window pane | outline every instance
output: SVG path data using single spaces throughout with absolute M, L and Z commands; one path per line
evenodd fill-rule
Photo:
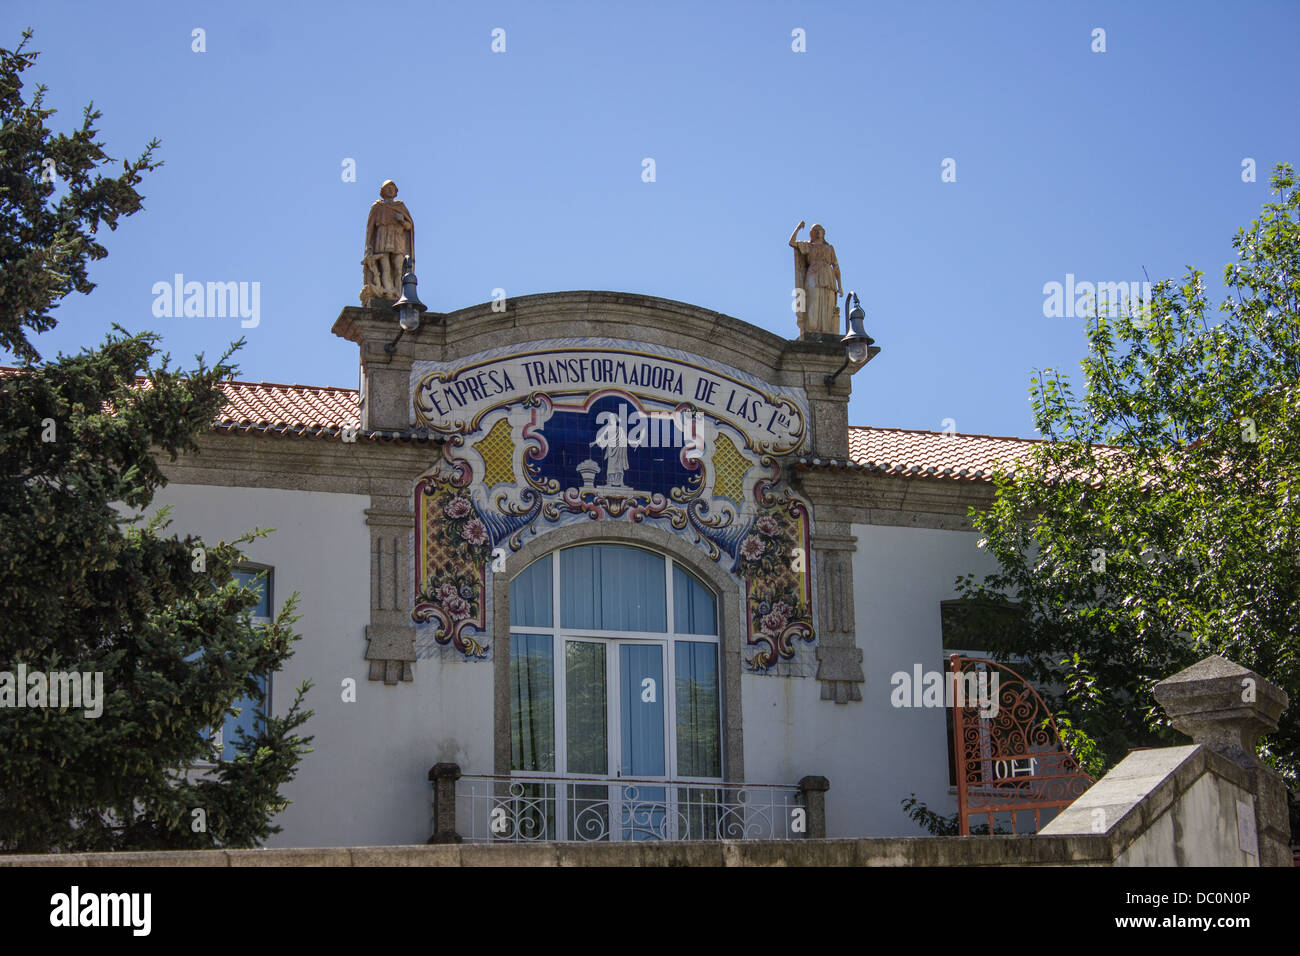
M 584 547 L 568 549 L 561 552 L 561 586 L 562 626 L 572 628 L 595 628 L 597 624 L 598 603 L 595 598 L 599 588 L 600 568 L 595 548 Z
M 716 634 L 715 601 L 710 591 L 700 582 L 679 566 L 674 565 L 673 573 L 674 587 L 674 631 L 680 634 Z
M 227 715 L 223 727 L 222 739 L 223 743 L 222 760 L 233 760 L 240 752 L 238 745 L 238 732 L 241 728 L 251 737 L 256 735 L 264 723 L 258 715 L 259 700 L 246 696 L 236 700 L 234 707 L 240 711 L 238 718 Z M 264 696 L 266 691 L 266 678 L 258 678 L 258 685 Z
M 259 603 L 250 610 L 251 616 L 266 618 L 270 616 L 269 605 L 269 585 L 270 570 L 246 570 L 235 570 L 232 575 L 242 586 L 255 588 L 259 596 Z
M 607 709 L 605 644 L 570 640 L 566 645 L 566 709 L 567 768 L 570 773 L 588 775 L 602 775 L 607 773 Z
M 549 635 L 511 635 L 510 651 L 512 769 L 520 771 L 555 771 L 555 753 L 552 639 Z
M 533 563 L 511 581 L 509 594 L 510 610 L 510 625 L 515 626 L 548 627 L 552 625 L 552 558 L 548 555 Z
M 660 776 L 666 774 L 664 696 L 662 680 L 664 666 L 662 649 L 660 644 L 621 643 L 619 647 L 620 660 L 622 775 L 633 777 Z
M 710 643 L 678 641 L 675 646 L 678 776 L 703 777 L 721 777 L 719 694 L 717 645 Z
M 242 728 L 251 738 L 259 732 L 264 722 L 258 713 L 259 707 L 270 707 L 267 691 L 267 678 L 261 677 L 256 680 L 261 692 L 259 696 L 242 696 L 233 701 L 232 708 L 239 711 L 238 716 L 227 715 L 221 724 L 220 733 L 221 745 L 220 760 L 234 760 L 241 752 L 238 746 L 238 733 Z M 251 617 L 257 619 L 268 619 L 270 615 L 269 586 L 272 573 L 271 569 L 241 568 L 232 571 L 232 576 L 240 586 L 255 590 L 259 601 L 248 612 Z M 200 732 L 204 740 L 211 740 L 214 735 L 209 727 Z M 186 660 L 196 660 L 204 654 L 202 650 L 187 656 Z
M 561 585 L 562 623 L 565 628 L 666 632 L 666 595 L 664 585 L 664 560 L 661 556 L 639 549 L 616 545 L 594 545 L 561 551 Z
M 1018 646 L 1024 630 L 1023 612 L 1019 607 L 976 600 L 963 600 L 958 599 L 941 602 L 942 640 L 944 650 L 966 652 L 969 657 L 977 648 L 980 656 L 997 656 L 1004 653 L 1008 647 Z

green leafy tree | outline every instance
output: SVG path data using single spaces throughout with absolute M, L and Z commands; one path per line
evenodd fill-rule
M 1200 272 L 1190 268 L 1181 281 L 1157 283 L 1148 306 L 1110 311 L 1100 302 L 1087 324 L 1088 356 L 1082 364 L 1084 393 L 1077 399 L 1066 376 L 1049 370 L 1031 380 L 1035 424 L 1046 440 L 1034 448 L 1031 462 L 998 477 L 990 509 L 971 513 L 1000 569 L 982 581 L 958 582 L 973 608 L 1015 601 L 1022 611 L 1019 628 L 990 632 L 993 652 L 1023 658 L 1033 679 L 1061 710 L 1071 745 L 1093 772 L 1110 766 L 1135 746 L 1166 745 L 1179 741 L 1150 694 L 1153 684 L 1213 652 L 1256 670 L 1300 701 L 1300 253 L 1300 198 L 1291 166 L 1278 165 L 1271 181 L 1276 200 L 1232 240 L 1237 259 L 1225 268 L 1226 300 L 1213 310 Z M 1276 734 L 1261 741 L 1261 755 L 1295 787 L 1300 777 L 1300 707 L 1292 704 Z
M 42 86 L 25 102 L 21 75 L 36 61 L 28 30 L 15 50 L 0 50 L 0 343 L 24 364 L 16 373 L 0 375 L 0 794 L 0 852 L 250 846 L 277 831 L 271 820 L 286 804 L 278 791 L 292 776 L 310 740 L 295 733 L 311 714 L 301 708 L 309 684 L 302 684 L 284 716 L 263 719 L 255 735 L 239 734 L 240 756 L 201 774 L 192 765 L 213 756 L 206 729 L 220 727 L 242 695 L 263 701 L 259 685 L 285 662 L 296 639 L 292 598 L 269 625 L 259 629 L 247 618 L 257 595 L 231 577 L 243 544 L 262 531 L 219 545 L 166 534 L 165 516 L 139 517 L 165 480 L 157 456 L 192 452 L 224 402 L 218 383 L 235 371 L 226 361 L 241 342 L 215 363 L 182 374 L 156 353 L 157 336 L 115 329 L 101 348 L 44 362 L 27 335 L 54 327 L 51 311 L 70 292 L 90 293 L 87 265 L 107 255 L 95 235 L 142 208 L 136 186 L 155 163 L 156 142 L 114 176 L 100 171 L 116 165 L 96 139 L 97 112 L 87 106 L 80 128 L 68 136 L 47 129 Z M 40 705 L 39 685 L 15 686 L 20 666 L 28 672 L 103 674 L 99 717 L 87 707 L 17 706 L 18 698 Z

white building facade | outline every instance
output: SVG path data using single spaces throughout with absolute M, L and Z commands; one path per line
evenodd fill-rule
M 153 505 L 170 505 L 174 530 L 217 541 L 257 527 L 276 529 L 245 548 L 252 567 L 268 570 L 270 614 L 296 592 L 303 638 L 271 688 L 271 709 L 284 712 L 299 681 L 311 679 L 313 753 L 305 755 L 271 846 L 415 844 L 434 838 L 548 840 L 921 835 L 900 804 L 913 794 L 939 813 L 955 813 L 948 709 L 898 705 L 893 675 L 944 669 L 943 602 L 955 598 L 957 576 L 991 571 L 966 512 L 989 501 L 992 464 L 1025 454 L 1024 440 L 849 427 L 846 414 L 854 367 L 828 379 L 845 360 L 837 337 L 810 334 L 794 341 L 705 309 L 640 295 L 574 291 L 424 316 L 419 329 L 400 335 L 390 308 L 345 308 L 333 331 L 360 346 L 361 390 L 230 383 L 228 406 L 197 454 L 165 466 L 170 480 Z M 436 820 L 431 803 L 437 786 L 447 788 Z

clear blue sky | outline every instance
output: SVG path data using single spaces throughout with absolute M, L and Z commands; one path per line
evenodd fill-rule
M 145 178 L 146 208 L 109 236 L 91 297 L 72 296 L 55 312 L 60 326 L 36 340 L 45 356 L 98 344 L 111 323 L 163 333 L 165 347 L 181 362 L 247 335 L 239 360 L 242 379 L 356 386 L 358 350 L 329 332 L 341 308 L 357 302 L 365 214 L 383 179 L 394 178 L 415 218 L 421 298 L 446 312 L 488 300 L 497 286 L 512 296 L 575 289 L 630 291 L 692 302 L 792 336 L 790 232 L 799 219 L 826 224 L 848 287 L 859 291 L 882 354 L 854 379 L 853 423 L 935 429 L 952 417 L 959 432 L 1032 435 L 1027 385 L 1034 367 L 1077 369 L 1085 348 L 1080 319 L 1043 317 L 1043 283 L 1062 280 L 1129 281 L 1180 275 L 1189 263 L 1205 270 L 1216 298 L 1233 231 L 1258 215 L 1276 161 L 1300 162 L 1298 3 L 650 3 L 79 3 L 9 0 L 0 13 L 0 43 L 11 48 L 29 24 L 43 57 L 27 77 L 48 84 L 56 129 L 70 129 L 93 98 L 111 155 L 133 156 L 156 135 L 166 166 Z M 152 286 L 178 272 L 188 280 L 260 282 L 261 325 L 242 331 L 238 318 L 154 318 Z M 791 52 L 792 29 L 806 30 L 807 53 Z M 941 162 L 955 158 L 957 182 L 941 183 Z M 1257 161 L 1257 182 L 1241 181 L 1243 157 Z M 506 53 L 490 52 L 495 27 L 506 29 Z M 206 53 L 191 52 L 193 28 L 206 30 Z M 342 182 L 343 159 L 356 159 L 357 183 Z M 657 182 L 642 182 L 642 158 L 655 159 Z M 1092 53 L 1092 30 L 1106 30 L 1106 53 Z

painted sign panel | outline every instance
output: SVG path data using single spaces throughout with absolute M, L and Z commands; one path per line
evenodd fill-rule
M 808 419 L 806 399 L 798 389 L 774 387 L 734 369 L 703 365 L 698 357 L 663 347 L 601 339 L 568 339 L 490 350 L 452 364 L 416 362 L 410 382 L 416 423 L 449 437 L 441 460 L 416 483 L 416 600 L 413 616 L 421 628 L 417 648 L 422 655 L 448 646 L 468 658 L 488 658 L 489 572 L 505 570 L 506 558 L 530 537 L 572 522 L 595 520 L 648 522 L 685 537 L 745 582 L 749 669 L 761 673 L 796 673 L 796 648 L 813 642 L 809 505 L 782 481 L 782 458 L 804 448 Z
M 630 393 L 663 405 L 688 407 L 738 428 L 753 449 L 783 455 L 797 450 L 803 442 L 807 419 L 806 404 L 794 389 L 776 389 L 740 372 L 704 366 L 683 352 L 647 345 L 635 346 L 614 340 L 577 339 L 536 343 L 525 351 L 515 348 L 448 369 L 435 363 L 417 363 L 412 372 L 416 423 L 442 433 L 456 433 L 475 428 L 487 410 L 527 399 L 531 394 L 592 394 L 602 391 Z

